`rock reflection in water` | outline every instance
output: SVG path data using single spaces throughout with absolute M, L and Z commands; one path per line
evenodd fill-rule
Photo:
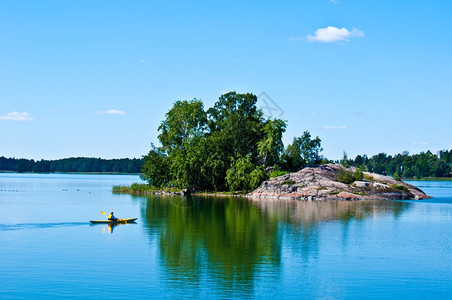
M 294 256 L 301 257 L 305 261 L 318 255 L 320 235 L 319 228 L 327 222 L 340 222 L 343 226 L 340 227 L 342 243 L 346 247 L 349 231 L 349 225 L 351 221 L 360 221 L 370 218 L 375 218 L 380 216 L 391 215 L 396 218 L 409 208 L 410 203 L 402 201 L 398 202 L 390 200 L 333 201 L 308 201 L 263 199 L 251 200 L 262 212 L 279 221 L 280 227 L 285 243 L 286 248 L 291 251 Z
M 400 215 L 403 211 L 409 207 L 409 202 L 399 202 L 388 200 L 371 200 L 349 201 L 304 201 L 265 199 L 250 199 L 254 204 L 272 216 L 276 217 L 282 221 L 293 224 L 299 224 L 312 225 L 320 222 L 334 220 L 339 220 L 346 223 L 353 219 L 358 220 L 385 214 L 392 214 L 396 216 Z
M 207 280 L 223 291 L 241 291 L 240 296 L 251 295 L 255 287 L 256 278 L 261 278 L 264 273 L 269 282 L 276 284 L 280 281 L 282 249 L 283 245 L 307 259 L 318 251 L 318 236 L 317 227 L 324 222 L 340 220 L 344 225 L 344 233 L 350 220 L 359 220 L 386 214 L 400 215 L 410 204 L 404 202 L 382 201 L 305 201 L 227 198 L 198 197 L 178 198 L 176 203 L 173 197 L 153 196 L 143 201 L 142 214 L 150 239 L 158 245 L 160 263 L 165 269 L 166 282 L 180 289 L 181 293 L 189 286 L 195 288 Z

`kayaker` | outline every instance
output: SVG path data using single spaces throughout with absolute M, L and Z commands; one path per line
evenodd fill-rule
M 119 220 L 114 216 L 114 212 L 111 212 L 108 217 L 108 220 L 115 221 Z

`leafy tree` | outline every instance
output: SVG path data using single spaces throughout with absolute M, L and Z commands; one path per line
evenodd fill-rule
M 261 182 L 266 178 L 266 174 L 262 167 L 257 167 L 253 164 L 251 160 L 250 155 L 244 157 L 239 157 L 232 162 L 231 167 L 227 171 L 226 180 L 227 184 L 231 191 L 239 191 L 237 190 L 245 191 L 257 188 Z
M 207 117 L 203 107 L 203 103 L 199 100 L 194 99 L 190 101 L 176 101 L 173 107 L 166 114 L 166 118 L 157 129 L 162 132 L 159 134 L 158 138 L 164 149 L 168 154 L 177 149 L 182 148 L 184 143 L 194 137 L 198 137 L 203 135 L 207 121 Z
M 264 126 L 263 130 L 264 132 L 264 137 L 257 143 L 257 147 L 260 160 L 263 165 L 269 166 L 273 166 L 279 162 L 280 156 L 284 149 L 284 146 L 282 140 L 282 136 L 286 129 L 287 122 L 280 119 L 276 119 L 274 120 L 268 120 Z
M 142 167 L 142 172 L 141 178 L 146 181 L 151 185 L 158 187 L 160 187 L 168 183 L 169 178 L 168 173 L 168 160 L 163 151 L 151 144 L 151 149 L 148 154 L 144 158 L 145 161 Z
M 243 94 L 239 94 L 235 92 L 231 92 L 221 96 L 214 106 L 207 111 L 208 117 L 208 126 L 210 130 L 210 134 L 216 137 L 222 145 L 222 150 L 236 158 L 238 155 L 245 156 L 251 153 L 253 161 L 257 158 L 257 149 L 256 145 L 263 136 L 263 127 L 265 123 L 262 112 L 256 108 L 257 97 L 251 93 Z
M 207 190 L 224 190 L 227 184 L 226 179 L 227 173 L 231 166 L 231 161 L 235 161 L 240 157 L 247 157 L 254 166 L 259 166 L 261 171 L 268 163 L 276 163 L 279 159 L 279 154 L 282 150 L 282 135 L 286 125 L 284 120 L 265 120 L 261 111 L 256 108 L 257 96 L 250 94 L 240 94 L 232 92 L 221 96 L 214 106 L 210 108 L 205 112 L 201 101 L 195 99 L 190 101 L 177 101 L 165 116 L 158 129 L 160 133 L 158 138 L 162 146 L 158 149 L 154 147 L 145 158 L 146 162 L 143 168 L 144 178 L 151 184 L 159 183 L 179 187 L 194 187 Z M 153 163 L 160 164 L 163 160 L 167 170 L 162 170 L 156 167 L 151 167 Z M 262 172 L 256 170 L 252 176 L 259 179 Z M 251 169 L 250 174 L 254 171 L 258 167 Z
M 343 151 L 343 157 L 340 162 L 342 166 L 347 167 L 347 168 L 351 165 L 351 161 L 348 159 L 348 155 L 346 151 Z
M 297 171 L 305 166 L 318 164 L 322 161 L 322 157 L 319 153 L 324 150 L 321 147 L 321 141 L 319 137 L 311 139 L 311 135 L 309 131 L 305 131 L 301 137 L 294 138 L 292 143 L 286 149 L 283 155 L 283 164 L 286 169 L 292 171 Z

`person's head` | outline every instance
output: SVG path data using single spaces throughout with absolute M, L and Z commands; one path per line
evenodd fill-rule
M 114 214 L 114 212 L 111 212 L 111 214 Z

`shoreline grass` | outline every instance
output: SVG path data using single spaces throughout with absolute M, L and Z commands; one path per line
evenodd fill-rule
M 157 194 L 176 195 L 185 195 L 187 190 L 188 189 L 168 188 L 170 187 L 163 188 L 159 188 L 145 184 L 135 183 L 129 186 L 113 186 L 112 191 L 114 193 L 122 194 L 139 195 L 153 195 Z M 197 191 L 190 193 L 190 195 L 199 196 L 207 196 L 230 197 L 244 196 L 247 192 L 243 191 L 238 191 L 234 192 L 228 191 Z

